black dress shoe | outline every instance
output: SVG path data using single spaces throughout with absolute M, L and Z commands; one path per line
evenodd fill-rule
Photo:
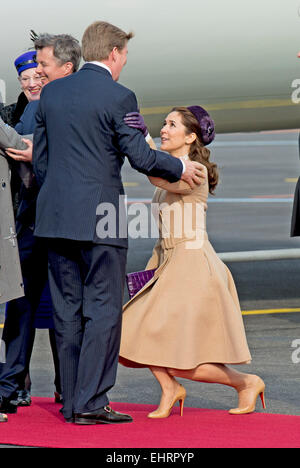
M 65 422 L 69 424 L 70 424 L 75 422 L 75 418 L 73 417 L 69 417 L 71 418 L 65 418 Z
M 17 396 L 16 399 L 12 400 L 10 400 L 10 403 L 13 405 L 24 407 L 30 406 L 32 401 L 31 400 L 31 395 L 29 391 L 27 390 L 20 390 L 17 392 Z
M 17 405 L 12 403 L 10 400 L 4 397 L 0 396 L 0 413 L 14 414 L 17 413 Z
M 133 421 L 132 417 L 126 414 L 123 414 L 112 410 L 110 406 L 105 406 L 105 407 L 93 412 L 77 414 L 75 414 L 75 424 L 87 425 L 106 424 L 111 424 L 130 423 Z

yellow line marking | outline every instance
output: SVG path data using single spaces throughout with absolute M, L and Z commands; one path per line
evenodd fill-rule
M 287 178 L 286 177 L 285 182 L 290 183 L 294 183 L 298 182 L 298 178 Z
M 229 110 L 244 109 L 268 108 L 279 107 L 286 107 L 295 106 L 291 99 L 272 99 L 268 100 L 259 100 L 239 101 L 218 103 L 205 106 L 206 110 L 211 111 Z M 158 106 L 156 107 L 144 107 L 140 109 L 140 112 L 145 115 L 149 115 L 164 114 L 169 113 L 174 106 Z
M 243 311 L 242 314 L 245 315 L 263 315 L 274 314 L 291 313 L 295 313 L 300 312 L 300 308 L 288 308 L 284 309 L 275 309 L 257 310 Z
M 133 182 L 124 182 L 123 185 L 125 187 L 135 187 L 140 185 L 139 183 Z
M 4 324 L 0 324 L 0 329 L 3 329 L 4 328 Z

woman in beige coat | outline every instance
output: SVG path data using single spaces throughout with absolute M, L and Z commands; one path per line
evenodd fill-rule
M 253 412 L 259 394 L 264 405 L 265 384 L 258 376 L 241 373 L 229 367 L 228 364 L 243 364 L 251 362 L 238 298 L 234 282 L 230 272 L 218 257 L 208 239 L 206 231 L 206 214 L 208 193 L 214 191 L 218 181 L 217 166 L 209 161 L 210 152 L 205 146 L 214 139 L 214 123 L 204 109 L 198 106 L 187 108 L 174 108 L 167 117 L 161 132 L 161 149 L 176 157 L 199 161 L 207 167 L 207 179 L 201 185 L 191 188 L 185 182 L 169 183 L 159 178 L 150 178 L 151 182 L 157 186 L 152 205 L 158 207 L 160 238 L 145 269 L 156 269 L 154 276 L 124 307 L 120 362 L 127 367 L 149 367 L 161 386 L 162 394 L 159 407 L 147 416 L 151 418 L 164 418 L 169 416 L 174 405 L 179 400 L 182 414 L 186 390 L 177 381 L 175 377 L 210 383 L 217 383 L 233 387 L 238 392 L 239 404 L 237 408 L 230 410 L 230 414 L 243 414 Z

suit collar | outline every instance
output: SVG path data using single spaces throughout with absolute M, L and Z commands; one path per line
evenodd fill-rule
M 106 75 L 112 79 L 112 76 L 110 72 L 105 68 L 94 63 L 88 62 L 87 61 L 81 69 L 82 70 L 93 70 L 95 71 L 103 74 Z

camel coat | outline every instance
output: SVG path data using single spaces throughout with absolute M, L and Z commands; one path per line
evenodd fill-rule
M 152 256 L 145 269 L 157 268 L 154 278 L 147 283 L 142 290 L 124 306 L 120 359 L 121 364 L 130 367 L 140 367 L 157 366 L 181 369 L 192 369 L 204 363 L 241 364 L 249 363 L 251 358 L 247 343 L 237 292 L 230 272 L 227 267 L 218 257 L 208 239 L 206 231 L 206 217 L 208 190 L 208 183 L 197 186 L 193 191 L 186 183 L 181 181 L 172 184 L 161 181 L 160 187 L 155 192 L 152 205 L 158 212 L 160 238 L 154 248 Z

